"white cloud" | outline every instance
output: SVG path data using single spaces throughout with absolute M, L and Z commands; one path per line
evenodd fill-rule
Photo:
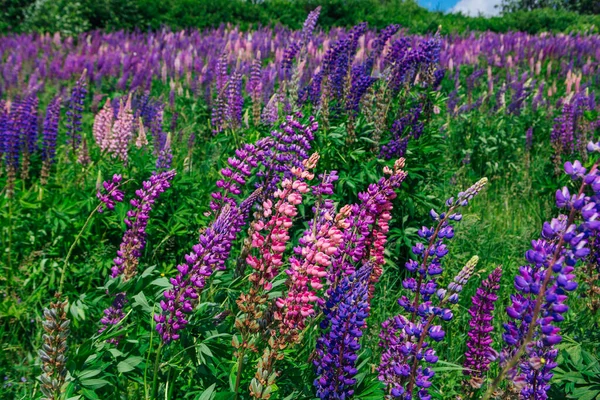
M 477 15 L 481 12 L 483 14 L 487 16 L 497 15 L 499 13 L 499 9 L 494 6 L 501 4 L 501 0 L 459 0 L 459 2 L 449 11 L 454 12 L 461 12 L 468 15 Z

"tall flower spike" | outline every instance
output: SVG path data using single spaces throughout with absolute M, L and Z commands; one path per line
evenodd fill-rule
M 119 174 L 114 174 L 111 181 L 104 181 L 102 185 L 105 193 L 102 193 L 99 189 L 97 193 L 97 198 L 101 200 L 105 207 L 109 210 L 113 210 L 116 203 L 122 202 L 124 198 L 124 194 L 119 188 L 123 177 Z M 100 207 L 97 212 L 101 213 L 104 211 L 103 207 Z
M 489 387 L 483 398 L 488 400 L 506 375 L 512 380 L 515 389 L 525 398 L 546 399 L 558 353 L 555 345 L 561 342 L 560 328 L 556 325 L 565 318 L 561 315 L 569 310 L 565 302 L 568 298 L 567 293 L 576 289 L 574 266 L 589 255 L 588 238 L 595 235 L 600 228 L 600 216 L 597 201 L 600 194 L 600 176 L 595 163 L 589 172 L 577 161 L 565 166 L 565 172 L 576 180 L 582 180 L 579 190 L 575 194 L 571 194 L 568 188 L 564 187 L 556 192 L 556 205 L 567 213 L 544 223 L 540 239 L 532 241 L 532 248 L 524 254 L 528 264 L 521 267 L 513 283 L 517 293 L 511 296 L 511 305 L 505 309 L 510 319 L 504 326 L 505 331 L 503 336 L 506 346 L 500 353 L 501 371 Z
M 84 70 L 81 76 L 77 81 L 71 92 L 68 102 L 66 116 L 66 124 L 68 143 L 71 147 L 73 154 L 77 152 L 81 142 L 82 120 L 83 105 L 87 94 L 87 78 L 86 80 L 87 71 Z
M 324 318 L 320 325 L 323 334 L 317 339 L 316 356 L 313 362 L 316 368 L 317 377 L 314 382 L 317 397 L 324 399 L 348 399 L 354 394 L 355 377 L 357 373 L 356 362 L 360 348 L 360 339 L 365 328 L 370 309 L 369 304 L 369 277 L 371 273 L 371 266 L 367 264 L 355 273 L 345 277 L 335 289 L 327 301 L 323 310 Z
M 109 153 L 112 153 L 113 158 L 120 158 L 125 164 L 128 160 L 128 148 L 133 132 L 133 122 L 134 120 L 131 105 L 131 93 L 130 93 L 125 103 L 120 106 L 119 112 L 116 120 L 112 128 L 112 137 L 108 149 Z
M 148 181 L 144 181 L 141 189 L 136 190 L 136 197 L 130 201 L 133 208 L 127 212 L 127 216 L 124 221 L 128 228 L 124 235 L 112 268 L 112 278 L 122 275 L 125 281 L 131 279 L 137 272 L 137 267 L 139 263 L 139 259 L 145 246 L 146 240 L 146 227 L 150 212 L 156 200 L 166 189 L 170 187 L 170 183 L 176 174 L 174 170 L 161 172 L 160 174 L 152 175 Z
M 472 307 L 468 310 L 471 317 L 469 324 L 470 330 L 468 333 L 467 350 L 465 354 L 464 368 L 463 373 L 471 379 L 468 382 L 471 387 L 475 389 L 480 388 L 486 373 L 489 369 L 489 364 L 498 358 L 498 353 L 492 348 L 493 313 L 496 302 L 498 298 L 497 293 L 500 286 L 500 281 L 502 274 L 501 268 L 496 268 L 482 283 L 472 298 Z
M 428 398 L 428 392 L 434 372 L 430 367 L 420 365 L 423 360 L 427 363 L 434 364 L 438 359 L 429 339 L 435 343 L 443 340 L 445 333 L 440 325 L 432 325 L 437 316 L 444 322 L 453 319 L 453 313 L 443 305 L 447 302 L 454 303 L 458 300 L 458 295 L 467 279 L 471 275 L 478 260 L 476 256 L 471 259 L 447 289 L 438 288 L 437 278 L 443 273 L 442 261 L 449 251 L 443 239 L 453 239 L 454 229 L 450 222 L 462 220 L 462 215 L 455 212 L 459 207 L 464 206 L 480 191 L 488 180 L 483 178 L 465 191 L 459 193 L 457 199 L 451 198 L 446 201 L 447 211 L 439 213 L 432 209 L 429 216 L 438 224 L 431 227 L 422 227 L 418 232 L 424 243 L 419 242 L 411 249 L 417 259 L 407 261 L 406 270 L 418 276 L 405 278 L 402 286 L 411 293 L 411 297 L 404 295 L 397 301 L 407 315 L 399 315 L 383 322 L 380 345 L 384 350 L 379 368 L 379 378 L 386 386 L 386 398 L 412 399 L 416 394 L 422 398 Z
M 154 315 L 157 323 L 156 328 L 165 344 L 180 338 L 180 330 L 185 328 L 188 322 L 186 314 L 191 313 L 203 290 L 209 277 L 216 271 L 225 270 L 225 263 L 230 253 L 233 242 L 246 222 L 250 210 L 260 193 L 260 189 L 256 191 L 242 202 L 240 206 L 226 204 L 220 211 L 218 216 L 211 226 L 200 236 L 199 243 L 192 247 L 192 252 L 185 256 L 185 262 L 177 266 L 179 273 L 176 277 L 170 279 L 172 288 L 164 292 L 164 299 L 160 303 L 163 313 Z
M 112 129 L 114 114 L 111 103 L 110 99 L 107 99 L 102 109 L 98 113 L 95 117 L 92 132 L 97 145 L 101 148 L 102 152 L 106 150 L 110 144 L 112 133 Z
M 51 400 L 61 400 L 67 371 L 66 366 L 67 357 L 66 356 L 68 350 L 67 341 L 70 332 L 69 328 L 70 322 L 66 315 L 67 301 L 61 302 L 57 295 L 57 301 L 44 310 L 44 316 L 43 327 L 44 331 L 42 348 L 39 351 L 39 356 L 42 362 L 41 389 L 44 399 Z
M 50 174 L 50 168 L 56 157 L 56 147 L 58 131 L 58 126 L 60 114 L 60 98 L 57 96 L 51 100 L 47 108 L 46 114 L 43 125 L 42 140 L 42 159 L 43 161 L 41 175 L 41 183 L 46 185 Z

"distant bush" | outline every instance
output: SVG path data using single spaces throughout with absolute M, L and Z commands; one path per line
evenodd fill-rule
M 4 9 L 0 13 L 0 32 L 57 31 L 67 34 L 73 34 L 88 29 L 127 30 L 136 29 L 158 29 L 165 26 L 175 29 L 216 27 L 223 23 L 238 25 L 243 29 L 261 26 L 270 26 L 278 24 L 294 29 L 300 28 L 308 12 L 318 5 L 322 6 L 320 26 L 326 29 L 336 26 L 349 27 L 366 20 L 372 28 L 382 28 L 393 23 L 402 25 L 412 33 L 433 33 L 441 24 L 443 33 L 462 33 L 466 31 L 492 31 L 496 32 L 521 31 L 536 33 L 547 31 L 556 32 L 586 32 L 597 30 L 600 25 L 600 15 L 583 15 L 563 10 L 541 9 L 530 12 L 516 12 L 497 17 L 487 18 L 482 16 L 472 17 L 460 14 L 445 14 L 441 12 L 429 11 L 419 6 L 415 0 L 269 0 L 257 1 L 235 0 L 81 0 L 77 1 L 63 0 L 6 0 Z

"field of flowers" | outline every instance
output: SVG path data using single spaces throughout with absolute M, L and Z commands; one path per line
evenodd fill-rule
M 244 32 L 231 25 L 205 31 L 91 32 L 77 36 L 10 34 L 0 37 L 0 232 L 2 243 L 0 262 L 0 398 L 5 399 L 524 399 L 600 399 L 600 107 L 594 98 L 600 87 L 600 35 L 495 33 L 416 36 L 394 25 L 377 32 L 363 23 L 351 29 L 319 30 L 317 8 L 298 32 L 276 27 Z

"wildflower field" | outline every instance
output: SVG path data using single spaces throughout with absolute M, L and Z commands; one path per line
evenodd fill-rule
M 362 23 L 350 29 L 319 29 L 319 7 L 308 14 L 303 29 L 265 28 L 243 31 L 232 25 L 206 30 L 94 31 L 73 36 L 22 33 L 0 35 L 0 399 L 9 399 L 477 399 L 600 399 L 600 105 L 595 102 L 600 85 L 600 34 L 467 33 L 460 35 L 411 35 L 396 24 L 377 31 Z

